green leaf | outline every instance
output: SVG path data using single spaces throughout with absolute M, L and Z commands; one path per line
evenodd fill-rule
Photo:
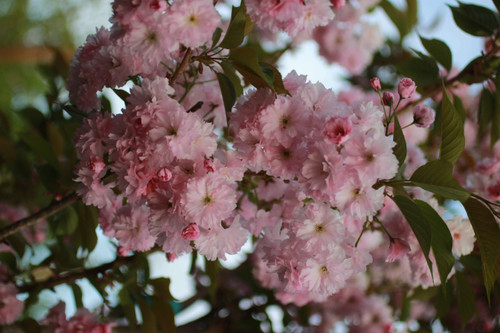
M 403 164 L 406 158 L 407 151 L 407 147 L 404 135 L 400 124 L 397 116 L 395 116 L 394 119 L 394 134 L 393 139 L 396 144 L 393 149 L 394 154 L 399 162 L 399 163 L 400 168 Z
M 121 307 L 122 306 L 126 319 L 127 317 L 129 327 L 133 328 L 137 326 L 137 320 L 135 310 L 135 306 L 131 298 L 131 296 L 127 288 L 123 287 L 118 294 L 120 302 Z
M 232 62 L 233 67 L 239 72 L 240 72 L 247 81 L 257 88 L 268 87 L 273 89 L 273 82 L 269 81 L 269 77 L 263 72 L 259 62 L 257 51 L 253 48 L 249 47 L 242 47 L 235 49 L 231 50 L 229 58 Z
M 114 93 L 119 97 L 125 102 L 130 95 L 131 94 L 126 91 L 121 89 L 113 89 Z
M 451 68 L 452 64 L 452 54 L 447 44 L 437 39 L 426 39 L 420 36 L 420 39 L 424 47 L 430 55 L 440 63 L 448 72 Z
M 438 270 L 442 285 L 444 287 L 449 273 L 453 267 L 455 260 L 452 251 L 452 237 L 446 224 L 438 213 L 426 202 L 419 200 L 415 200 L 415 202 L 422 214 L 429 223 L 431 230 L 431 246 Z
M 465 325 L 472 317 L 476 311 L 476 307 L 475 294 L 472 286 L 470 282 L 466 276 L 462 272 L 458 271 L 455 273 L 456 281 L 457 285 L 456 286 L 458 309 L 462 324 L 462 327 L 465 327 Z
M 498 27 L 498 20 L 494 12 L 487 8 L 480 6 L 470 4 L 466 4 L 459 2 L 459 7 L 455 7 L 449 6 L 452 12 L 454 20 L 458 27 L 467 33 L 476 36 L 486 37 L 492 35 Z
M 419 87 L 423 87 L 433 85 L 439 80 L 439 69 L 436 63 L 433 59 L 429 57 L 423 58 L 414 57 L 397 66 L 398 71 L 403 75 L 412 78 L 416 83 Z
M 17 232 L 7 237 L 6 239 L 8 243 L 21 258 L 23 257 L 26 247 L 26 241 L 20 232 Z M 0 220 L 0 228 L 4 228 L 12 223 L 10 221 Z
M 56 236 L 63 236 L 72 234 L 76 229 L 78 225 L 78 215 L 73 207 L 69 206 L 64 209 L 56 214 L 48 218 L 51 228 Z
M 241 84 L 241 80 L 239 76 L 237 75 L 233 66 L 229 62 L 223 61 L 220 65 L 224 72 L 224 73 L 231 82 L 235 91 L 235 94 L 236 98 L 242 95 L 243 93 L 243 88 Z
M 16 273 L 17 269 L 17 262 L 16 258 L 12 253 L 8 252 L 0 252 L 0 262 L 8 268 L 12 273 Z
M 490 147 L 493 148 L 493 147 L 500 137 L 500 90 L 499 92 L 500 86 L 500 75 L 497 75 L 495 82 L 496 89 L 495 96 L 495 100 L 492 118 L 491 127 L 491 138 Z
M 218 260 L 212 261 L 210 261 L 206 260 L 205 265 L 207 274 L 210 279 L 211 283 L 209 289 L 209 295 L 212 301 L 215 301 L 218 287 L 219 279 L 220 268 L 220 264 Z
M 223 30 L 219 27 L 217 27 L 212 36 L 212 49 L 218 43 L 221 37 L 222 32 Z
M 402 40 L 408 33 L 410 29 L 405 13 L 396 8 L 389 0 L 384 0 L 379 3 L 379 5 L 386 13 L 390 19 L 394 24 L 398 30 L 400 35 L 400 40 Z
M 75 206 L 76 211 L 78 216 L 78 223 L 77 228 L 74 234 L 76 243 L 83 248 L 88 250 L 89 254 L 95 247 L 97 243 L 96 226 L 97 228 L 97 212 L 95 207 L 91 206 L 86 206 L 81 202 L 77 202 Z
M 217 72 L 218 73 L 216 73 L 219 84 L 223 99 L 225 110 L 227 114 L 231 113 L 232 109 L 233 106 L 236 100 L 236 93 L 233 85 L 231 81 L 225 74 Z
M 288 91 L 284 86 L 283 80 L 281 74 L 276 67 L 271 64 L 263 62 L 259 63 L 264 72 L 268 72 L 270 77 L 271 77 L 271 73 L 272 71 L 272 76 L 273 88 L 276 93 L 280 94 L 284 94 L 291 95 Z
M 497 11 L 500 11 L 500 0 L 493 0 L 494 3 L 496 8 L 497 8 Z
M 429 254 L 431 246 L 431 227 L 429 223 L 420 209 L 415 202 L 408 198 L 401 195 L 397 195 L 392 198 L 401 211 L 408 222 L 418 241 L 432 273 L 432 264 L 429 258 Z
M 163 332 L 175 332 L 175 327 L 174 312 L 172 307 L 170 303 L 166 299 L 161 296 L 151 296 L 152 304 L 152 310 L 158 324 Z
M 453 166 L 448 161 L 440 160 L 434 160 L 418 168 L 413 174 L 410 179 L 414 184 L 426 190 L 450 199 L 458 200 L 462 202 L 466 200 L 470 195 L 470 193 L 460 186 L 453 176 Z
M 436 318 L 443 318 L 447 316 L 450 311 L 451 307 L 453 304 L 453 286 L 450 279 L 446 283 L 444 288 L 438 288 L 438 294 L 434 302 L 434 304 L 436 311 Z
M 32 318 L 29 318 L 29 317 L 15 323 L 21 327 L 23 332 L 35 333 L 39 333 L 42 332 L 41 328 L 37 321 Z M 25 306 L 26 308 L 26 303 Z
M 491 91 L 487 89 L 483 89 L 481 95 L 480 99 L 478 115 L 479 133 L 482 133 L 491 123 L 493 119 L 493 115 L 495 111 L 495 96 L 491 92 Z
M 153 314 L 152 310 L 147 303 L 144 298 L 139 295 L 135 298 L 139 306 L 141 313 L 142 319 L 141 332 L 144 333 L 156 333 L 157 331 L 155 315 Z
M 500 256 L 500 246 L 498 246 L 500 238 L 500 229 L 495 217 L 487 207 L 477 199 L 471 197 L 466 201 L 463 204 L 473 228 L 479 248 L 482 263 L 484 284 L 486 289 L 488 301 L 490 297 L 490 293 L 496 279 L 494 271 Z
M 22 137 L 23 140 L 41 160 L 47 162 L 57 171 L 59 171 L 59 163 L 53 151 L 51 146 L 47 140 L 38 134 L 35 130 L 31 129 L 23 134 Z
M 219 46 L 228 49 L 232 49 L 238 47 L 242 43 L 245 36 L 245 29 L 247 18 L 245 8 L 243 3 L 239 8 L 233 7 L 232 17 L 225 35 L 222 41 Z
M 442 128 L 441 126 L 442 136 L 440 150 L 440 155 L 439 159 L 447 161 L 454 165 L 462 153 L 465 146 L 464 124 L 460 116 L 451 102 L 448 94 L 445 88 L 443 86 L 442 108 L 441 106 L 442 116 Z
M 82 291 L 79 285 L 75 283 L 71 283 L 70 286 L 73 292 L 76 308 L 77 309 L 83 308 L 84 306 L 82 300 L 82 295 L 83 297 Z
M 153 286 L 155 294 L 162 297 L 164 299 L 168 301 L 174 300 L 173 299 L 173 297 L 170 292 L 170 279 L 166 278 L 157 278 L 149 281 L 149 283 Z
M 54 153 L 57 157 L 62 156 L 64 152 L 64 143 L 65 141 L 63 136 L 60 130 L 51 122 L 50 122 L 48 123 L 47 124 L 47 134 L 49 141 Z

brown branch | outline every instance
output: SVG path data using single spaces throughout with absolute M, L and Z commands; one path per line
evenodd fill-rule
M 179 65 L 176 69 L 172 76 L 169 78 L 169 82 L 170 86 L 174 86 L 173 85 L 178 78 L 181 73 L 184 69 L 187 64 L 191 58 L 192 52 L 191 48 L 188 48 L 185 53 L 184 57 Z
M 0 230 L 0 241 L 4 240 L 7 237 L 15 233 L 23 228 L 30 226 L 54 214 L 71 205 L 76 202 L 79 198 L 77 194 L 75 192 L 65 197 L 59 201 L 53 202 L 52 204 L 45 208 L 32 215 L 17 221 Z
M 125 257 L 118 257 L 113 261 L 96 267 L 90 268 L 86 268 L 82 267 L 57 275 L 50 278 L 42 282 L 22 286 L 18 287 L 19 293 L 29 293 L 33 291 L 38 290 L 48 289 L 61 284 L 69 284 L 81 278 L 94 277 L 101 273 L 108 271 L 120 266 L 128 264 L 136 258 L 136 255 Z

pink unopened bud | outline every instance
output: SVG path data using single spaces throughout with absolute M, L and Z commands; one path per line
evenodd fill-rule
M 161 11 L 159 12 L 166 10 L 167 6 L 167 4 L 165 0 L 152 0 L 150 4 L 150 8 L 156 11 Z
M 165 182 L 169 181 L 172 177 L 172 173 L 171 172 L 168 168 L 164 167 L 160 169 L 159 169 L 157 173 L 158 178 L 164 182 Z
M 216 168 L 215 164 L 214 163 L 211 159 L 205 159 L 204 162 L 204 169 L 207 171 L 211 172 L 215 172 Z
M 344 6 L 346 2 L 345 0 L 330 0 L 330 1 L 335 9 L 338 9 Z
M 392 106 L 392 105 L 394 101 L 394 95 L 390 92 L 384 92 L 382 96 L 382 98 L 384 105 L 388 106 Z
M 117 252 L 118 256 L 123 257 L 129 256 L 128 255 L 128 254 L 130 250 L 129 248 L 126 248 L 122 246 L 119 246 L 117 250 Z
M 400 96 L 404 99 L 408 98 L 412 96 L 416 89 L 416 85 L 414 81 L 409 78 L 405 78 L 401 79 L 398 85 L 398 92 Z
M 381 89 L 381 85 L 380 81 L 378 77 L 373 77 L 375 78 L 370 79 L 370 84 L 372 88 L 376 91 L 380 91 Z
M 427 107 L 421 104 L 419 104 L 414 110 L 414 117 L 413 117 L 415 125 L 418 127 L 425 128 L 429 128 L 432 123 L 434 122 L 435 118 L 435 111 L 429 107 Z
M 408 243 L 402 239 L 396 238 L 395 239 L 391 239 L 391 242 L 389 248 L 389 253 L 386 259 L 386 262 L 392 263 L 393 262 L 397 259 L 401 259 L 402 258 L 410 251 L 410 247 Z
M 200 235 L 200 231 L 198 226 L 194 223 L 190 223 L 183 229 L 181 234 L 182 238 L 186 239 L 187 240 L 196 240 Z
M 174 253 L 169 253 L 171 252 L 167 253 L 166 252 L 166 257 L 168 262 L 172 262 L 179 257 Z

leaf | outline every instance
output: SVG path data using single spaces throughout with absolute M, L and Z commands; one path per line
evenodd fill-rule
M 497 11 L 500 11 L 500 0 L 493 0 L 494 3 L 496 8 L 497 8 Z
M 149 281 L 149 283 L 153 286 L 155 294 L 162 297 L 164 299 L 170 301 L 174 299 L 170 292 L 170 279 L 166 278 L 157 278 Z
M 17 262 L 16 258 L 12 253 L 8 252 L 0 252 L 0 262 L 8 268 L 12 273 L 16 273 L 17 269 Z
M 458 310 L 461 319 L 462 325 L 462 329 L 465 325 L 472 317 L 476 311 L 476 307 L 475 294 L 472 286 L 470 282 L 466 276 L 462 272 L 458 271 L 455 274 L 457 286 L 456 287 Z
M 465 146 L 464 123 L 451 102 L 448 94 L 445 88 L 443 86 L 442 105 L 441 109 L 442 113 L 441 131 L 442 135 L 440 150 L 440 155 L 439 159 L 447 161 L 454 165 L 462 153 Z
M 223 30 L 219 27 L 217 27 L 214 32 L 212 36 L 212 48 L 216 46 L 216 45 L 219 41 L 221 37 L 222 32 Z
M 398 71 L 403 75 L 412 78 L 416 83 L 419 87 L 423 87 L 433 85 L 439 80 L 439 69 L 436 63 L 433 59 L 429 57 L 423 58 L 414 57 L 397 66 Z
M 243 3 L 240 7 L 233 7 L 232 17 L 225 35 L 222 41 L 219 46 L 228 49 L 232 49 L 238 47 L 242 43 L 245 36 L 245 28 L 247 19 L 245 7 Z
M 432 264 L 429 258 L 429 254 L 431 246 L 431 228 L 428 222 L 418 206 L 410 199 L 401 195 L 397 195 L 392 198 L 401 211 L 408 222 L 418 241 L 431 271 L 432 274 Z
M 70 286 L 73 292 L 76 308 L 77 309 L 83 308 L 84 306 L 82 300 L 82 295 L 83 297 L 82 291 L 79 285 L 75 283 L 71 283 Z
M 408 33 L 410 29 L 407 23 L 409 23 L 407 19 L 405 14 L 394 6 L 389 0 L 384 0 L 379 3 L 380 7 L 385 11 L 387 15 L 394 24 L 398 30 L 400 35 L 400 40 L 402 40 Z
M 438 270 L 442 285 L 445 286 L 448 275 L 453 267 L 455 260 L 452 251 L 452 237 L 446 224 L 438 213 L 430 205 L 423 201 L 419 200 L 415 200 L 415 202 L 422 214 L 429 223 L 431 230 L 431 246 Z
M 500 90 L 499 92 L 500 86 L 500 75 L 497 75 L 495 82 L 496 89 L 495 96 L 495 100 L 492 118 L 491 127 L 491 138 L 490 147 L 493 148 L 493 147 L 500 137 Z
M 393 149 L 394 154 L 399 162 L 399 163 L 400 168 L 403 164 L 406 158 L 407 151 L 407 147 L 404 135 L 400 124 L 397 116 L 395 116 L 394 119 L 394 134 L 393 139 L 396 144 Z
M 62 156 L 64 152 L 64 143 L 65 141 L 61 132 L 52 122 L 48 122 L 50 123 L 47 123 L 47 134 L 49 141 L 54 153 L 57 157 Z
M 160 296 L 152 296 L 152 310 L 157 322 L 161 328 L 163 332 L 175 332 L 175 327 L 174 312 L 172 307 L 167 300 Z
M 78 225 L 78 215 L 73 207 L 69 206 L 64 209 L 56 214 L 48 218 L 51 228 L 56 236 L 63 236 L 72 234 L 76 229 Z
M 447 44 L 437 39 L 426 39 L 420 36 L 419 36 L 422 43 L 424 47 L 431 56 L 435 59 L 448 71 L 450 71 L 452 64 L 452 54 Z
M 96 208 L 92 206 L 86 206 L 81 202 L 77 202 L 75 206 L 76 211 L 78 216 L 78 221 L 77 228 L 74 234 L 75 236 L 75 240 L 82 248 L 87 249 L 90 253 L 95 247 L 97 243 L 96 226 L 97 228 L 97 215 Z
M 209 289 L 209 295 L 212 301 L 215 301 L 219 281 L 218 276 L 219 278 L 220 268 L 220 264 L 218 260 L 212 261 L 208 261 L 208 260 L 205 262 L 206 272 L 210 279 L 211 283 Z
M 449 162 L 442 160 L 434 160 L 418 168 L 413 174 L 410 179 L 414 184 L 426 190 L 450 199 L 458 200 L 462 202 L 466 200 L 470 196 L 469 192 L 460 186 L 453 176 L 453 167 Z
M 136 300 L 139 306 L 141 312 L 142 318 L 141 332 L 146 333 L 155 333 L 157 332 L 156 325 L 156 320 L 151 308 L 150 308 L 148 304 L 145 300 L 141 295 L 136 296 Z
M 130 95 L 131 94 L 126 91 L 121 89 L 113 89 L 114 93 L 121 99 L 125 102 L 127 102 L 126 101 Z
M 449 6 L 452 12 L 454 20 L 458 27 L 467 33 L 476 36 L 484 37 L 492 35 L 498 27 L 498 20 L 494 12 L 487 8 L 480 6 L 470 4 L 466 4 L 459 2 L 459 7 Z
M 227 114 L 231 113 L 232 109 L 233 106 L 236 100 L 236 95 L 234 87 L 231 81 L 225 74 L 217 72 L 218 73 L 216 73 L 220 88 L 223 99 L 225 110 Z
M 23 332 L 38 333 L 42 332 L 41 328 L 37 321 L 32 318 L 29 318 L 29 317 L 15 323 L 21 327 Z M 25 307 L 27 307 L 26 305 L 25 303 Z
M 272 89 L 273 87 L 273 81 L 268 81 L 269 77 L 265 75 L 259 63 L 257 51 L 253 48 L 249 47 L 242 47 L 237 49 L 231 50 L 229 58 L 232 62 L 232 64 L 237 71 L 241 73 L 246 80 L 257 88 L 268 87 Z
M 47 140 L 41 136 L 33 129 L 31 129 L 23 134 L 22 137 L 23 140 L 41 160 L 49 163 L 54 169 L 54 170 L 59 171 L 59 163 L 53 151 L 51 146 Z
M 133 328 L 137 326 L 137 320 L 135 310 L 135 306 L 131 298 L 131 296 L 127 288 L 123 287 L 118 294 L 118 296 L 126 318 L 127 318 L 129 327 Z
M 279 94 L 285 94 L 290 95 L 290 94 L 284 85 L 281 73 L 280 73 L 276 67 L 271 64 L 263 62 L 259 63 L 263 70 L 268 72 L 272 71 L 273 85 L 274 91 Z
M 495 110 L 495 96 L 487 89 L 483 89 L 481 95 L 480 99 L 478 115 L 479 133 L 483 132 L 487 127 L 491 124 Z
M 498 243 L 500 239 L 500 229 L 495 217 L 487 207 L 477 199 L 471 197 L 466 201 L 462 203 L 466 211 L 475 233 L 481 256 L 484 285 L 486 289 L 488 300 L 490 299 L 490 293 L 496 279 L 494 274 L 494 270 L 500 255 L 500 247 Z
M 438 295 L 434 301 L 434 305 L 436 310 L 436 318 L 443 318 L 447 316 L 450 311 L 453 301 L 452 294 L 453 296 L 453 287 L 450 279 L 446 283 L 444 288 L 438 288 Z
M 19 256 L 21 258 L 23 257 L 26 247 L 26 242 L 24 238 L 20 232 L 16 232 L 6 238 L 8 245 L 10 245 Z M 4 220 L 0 220 L 0 228 L 4 228 L 11 224 L 12 223 Z
M 228 77 L 232 84 L 235 91 L 235 94 L 236 98 L 242 95 L 243 94 L 243 90 L 240 77 L 236 74 L 234 67 L 229 62 L 225 61 L 222 61 L 220 65 L 223 70 L 225 75 Z

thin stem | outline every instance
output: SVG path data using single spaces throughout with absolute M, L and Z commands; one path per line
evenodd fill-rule
M 54 202 L 47 207 L 32 215 L 17 221 L 0 230 L 0 241 L 4 240 L 7 237 L 26 227 L 30 226 L 54 214 L 71 205 L 76 202 L 79 198 L 77 194 L 74 192 L 59 201 Z
M 185 53 L 184 57 L 172 76 L 169 80 L 170 82 L 168 83 L 172 86 L 178 78 L 181 72 L 182 72 L 189 61 L 191 57 L 192 53 L 192 52 L 191 48 L 188 48 Z
M 355 244 L 355 247 L 357 247 L 359 242 L 360 241 L 362 236 L 367 229 L 367 226 L 369 222 L 368 218 L 366 218 L 366 220 L 363 226 L 363 228 Z
M 72 270 L 58 275 L 50 278 L 43 282 L 25 285 L 18 287 L 19 293 L 29 293 L 38 290 L 48 289 L 61 284 L 68 284 L 72 283 L 77 280 L 82 278 L 95 277 L 100 273 L 104 273 L 117 267 L 128 264 L 136 258 L 136 255 L 125 257 L 117 257 L 114 261 L 95 267 L 87 269 L 83 267 Z

